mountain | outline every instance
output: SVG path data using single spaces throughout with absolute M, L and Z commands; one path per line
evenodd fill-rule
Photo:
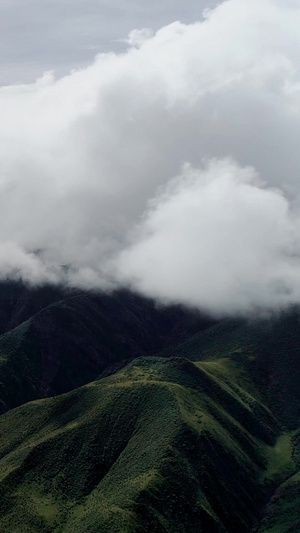
M 240 363 L 249 374 L 249 378 L 259 391 L 269 408 L 273 410 L 287 428 L 292 429 L 300 427 L 300 311 L 296 307 L 267 319 L 245 320 L 224 320 L 202 332 L 198 332 L 182 343 L 175 347 L 170 347 L 162 351 L 160 355 L 165 357 L 178 356 L 185 356 L 192 360 L 213 360 L 222 357 L 227 357 Z
M 230 385 L 225 375 L 231 370 L 226 361 L 194 364 L 185 359 L 140 358 L 118 373 L 57 398 L 31 403 L 14 410 L 0 418 L 1 433 L 5 435 L 1 449 L 1 501 L 5 503 L 1 513 L 3 530 L 28 531 L 69 531 L 199 531 L 244 531 L 248 523 L 257 518 L 257 511 L 262 495 L 257 489 L 258 478 L 267 466 L 266 452 L 275 444 L 277 422 L 267 408 L 237 384 Z M 234 363 L 232 372 L 239 372 Z
M 183 340 L 193 332 L 201 330 L 211 325 L 212 321 L 195 312 L 189 312 L 178 306 L 170 308 L 158 307 L 154 302 L 125 291 L 119 291 L 112 294 L 97 294 L 66 291 L 45 287 L 41 289 L 27 289 L 18 284 L 10 284 L 7 288 L 4 283 L 4 288 L 0 302 L 0 313 L 2 329 L 6 330 L 0 337 L 0 412 L 4 412 L 25 402 L 66 392 L 95 379 L 103 372 L 110 372 L 138 356 L 153 355 L 164 347 Z
M 8 309 L 6 314 L 0 310 L 2 333 L 0 339 L 2 395 L 5 412 L 0 418 L 0 531 L 20 533 L 168 532 L 193 533 L 277 533 L 300 532 L 300 314 L 297 308 L 268 318 L 252 320 L 228 319 L 217 322 L 179 307 L 159 307 L 154 302 L 124 291 L 109 295 L 58 291 L 47 287 L 42 291 L 14 286 L 0 298 L 0 307 Z

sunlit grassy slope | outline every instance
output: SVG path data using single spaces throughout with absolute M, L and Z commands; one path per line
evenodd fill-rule
M 31 402 L 0 417 L 1 445 L 1 508 L 0 530 L 19 532 L 122 532 L 147 531 L 194 532 L 250 531 L 250 526 L 257 522 L 264 495 L 259 483 L 268 466 L 278 431 L 278 425 L 272 413 L 244 387 L 244 378 L 237 363 L 228 360 L 194 363 L 182 358 L 140 358 L 118 373 L 56 398 Z

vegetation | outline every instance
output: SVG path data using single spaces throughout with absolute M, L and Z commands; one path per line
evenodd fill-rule
M 184 359 L 140 358 L 115 375 L 92 383 L 71 393 L 56 398 L 29 403 L 0 417 L 0 430 L 3 437 L 1 447 L 1 499 L 3 506 L 0 523 L 3 530 L 26 531 L 88 531 L 245 531 L 249 523 L 258 519 L 258 507 L 263 494 L 256 488 L 262 471 L 267 467 L 266 450 L 275 442 L 276 422 L 270 412 L 258 401 L 245 391 L 220 382 L 210 370 L 209 364 L 198 366 Z
M 286 533 L 300 531 L 300 368 L 299 361 L 300 331 L 298 310 L 260 321 L 225 320 L 215 324 L 199 315 L 176 308 L 157 308 L 153 303 L 125 292 L 109 296 L 86 294 L 56 294 L 45 288 L 39 304 L 37 294 L 18 286 L 9 300 L 9 290 L 0 297 L 0 321 L 3 327 L 0 342 L 0 371 L 4 414 L 0 418 L 0 531 L 19 533 L 133 532 L 208 533 Z

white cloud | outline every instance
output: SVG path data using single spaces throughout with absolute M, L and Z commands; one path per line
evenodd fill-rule
M 172 181 L 156 200 L 152 202 L 146 215 L 132 238 L 133 242 L 119 257 L 116 266 L 119 276 L 147 294 L 156 296 L 166 301 L 176 301 L 200 307 L 215 314 L 228 314 L 234 312 L 245 312 L 265 307 L 276 308 L 300 299 L 299 275 L 300 257 L 295 254 L 300 252 L 300 218 L 295 218 L 286 199 L 278 190 L 264 188 L 252 168 L 241 168 L 231 160 L 210 161 L 201 171 L 186 166 L 179 178 Z
M 124 42 L 126 42 L 131 46 L 140 47 L 146 40 L 151 38 L 154 34 L 153 30 L 150 28 L 145 28 L 141 29 L 137 29 L 133 30 L 129 33 L 128 39 Z
M 0 88 L 0 269 L 3 274 L 20 272 L 25 280 L 68 278 L 68 282 L 86 286 L 102 287 L 129 280 L 138 288 L 163 299 L 181 301 L 217 312 L 242 311 L 258 306 L 278 306 L 299 300 L 298 285 L 299 244 L 297 239 L 299 195 L 300 82 L 299 73 L 300 43 L 300 10 L 296 3 L 277 0 L 228 0 L 209 13 L 203 21 L 188 25 L 176 22 L 162 28 L 152 36 L 143 30 L 131 33 L 131 47 L 125 54 L 100 54 L 90 67 L 75 71 L 58 80 L 49 72 L 35 83 Z M 185 161 L 195 170 L 185 169 L 181 178 L 174 181 Z M 259 175 L 263 185 L 253 175 Z

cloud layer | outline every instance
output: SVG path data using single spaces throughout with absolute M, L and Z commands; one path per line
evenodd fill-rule
M 175 22 L 153 34 L 148 30 L 133 31 L 128 39 L 129 47 L 125 54 L 99 54 L 91 66 L 57 80 L 49 72 L 33 84 L 0 88 L 0 270 L 3 276 L 19 276 L 28 281 L 62 281 L 80 286 L 102 288 L 128 282 L 135 288 L 166 301 L 178 301 L 217 313 L 245 312 L 260 307 L 278 307 L 300 301 L 299 183 L 300 93 L 299 63 L 300 55 L 300 11 L 296 2 L 275 0 L 228 0 L 213 10 L 205 12 L 205 19 L 190 25 Z

